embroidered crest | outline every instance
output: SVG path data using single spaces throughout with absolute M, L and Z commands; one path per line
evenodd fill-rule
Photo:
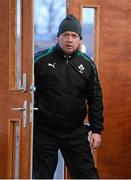
M 83 65 L 81 63 L 78 67 L 80 73 L 83 74 L 84 69 L 85 69 Z

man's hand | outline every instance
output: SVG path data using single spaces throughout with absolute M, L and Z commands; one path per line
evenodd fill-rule
M 100 146 L 101 142 L 101 135 L 96 133 L 91 133 L 89 138 L 90 144 L 91 149 L 92 148 L 96 148 Z

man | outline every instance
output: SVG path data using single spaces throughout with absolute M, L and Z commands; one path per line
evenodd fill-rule
M 58 149 L 60 149 L 72 179 L 99 179 L 98 171 L 95 167 L 93 158 L 91 152 L 91 148 L 96 148 L 100 145 L 101 139 L 101 130 L 103 130 L 103 112 L 102 93 L 95 65 L 91 59 L 80 51 L 79 48 L 82 42 L 82 29 L 80 24 L 76 17 L 72 15 L 68 15 L 60 24 L 57 36 L 58 41 L 57 45 L 49 49 L 40 52 L 35 55 L 35 83 L 36 87 L 35 98 L 35 102 L 38 109 L 34 117 L 34 141 L 33 164 L 33 177 L 35 178 L 52 179 L 56 168 L 58 157 Z M 90 126 L 84 125 L 84 120 L 87 114 L 87 106 L 88 108 L 88 117 Z M 90 142 L 89 142 L 87 137 L 89 131 L 91 131 Z

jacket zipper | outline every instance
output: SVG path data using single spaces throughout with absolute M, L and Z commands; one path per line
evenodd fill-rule
M 68 64 L 68 59 L 66 55 L 64 55 L 65 61 L 66 59 L 66 64 Z

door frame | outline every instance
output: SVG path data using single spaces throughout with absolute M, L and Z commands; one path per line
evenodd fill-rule
M 17 33 L 16 29 L 17 23 L 17 0 L 9 0 L 9 83 L 8 96 L 12 98 L 9 104 L 8 115 L 8 151 L 7 174 L 7 178 L 12 178 L 14 177 L 15 159 L 14 160 L 15 152 L 14 147 L 15 141 L 13 140 L 15 135 L 14 127 L 15 123 L 15 122 L 19 122 L 19 161 L 18 178 L 30 178 L 31 174 L 31 154 L 32 156 L 31 149 L 31 145 L 32 146 L 31 142 L 32 138 L 31 139 L 32 125 L 30 119 L 31 112 L 30 111 L 30 103 L 32 102 L 32 98 L 30 92 L 30 85 L 32 84 L 33 76 L 32 78 L 33 70 L 33 48 L 33 1 L 31 0 L 22 0 L 21 3 L 21 45 L 20 49 L 21 67 L 21 79 L 23 82 L 23 73 L 26 73 L 27 77 L 27 82 L 26 86 L 27 88 L 25 92 L 21 91 L 18 90 L 16 80 L 17 75 L 16 71 L 17 57 Z M 25 100 L 27 101 L 27 123 L 24 128 L 23 116 L 22 112 L 12 112 L 12 108 L 17 107 L 22 107 Z

